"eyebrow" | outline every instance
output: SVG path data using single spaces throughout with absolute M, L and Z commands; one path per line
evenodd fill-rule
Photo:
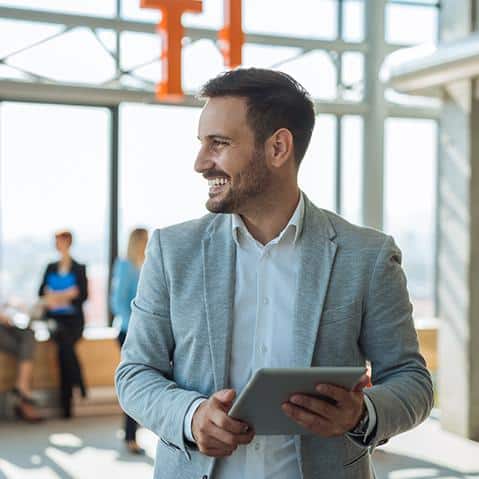
M 214 139 L 218 139 L 223 140 L 232 141 L 232 139 L 233 138 L 218 134 L 210 134 L 205 137 L 205 139 L 210 139 L 208 140 Z M 198 140 L 201 141 L 201 139 L 198 135 Z

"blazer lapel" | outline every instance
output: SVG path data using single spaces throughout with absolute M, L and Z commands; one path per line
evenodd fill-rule
M 305 199 L 305 211 L 302 234 L 300 239 L 301 249 L 301 255 L 296 298 L 294 325 L 294 357 L 295 367 L 307 367 L 311 366 L 321 316 L 337 249 L 337 244 L 331 240 L 335 237 L 335 232 L 329 220 L 323 212 L 315 207 L 309 200 Z
M 213 366 L 215 390 L 222 389 L 228 387 L 232 331 L 236 252 L 231 230 L 231 219 L 222 215 L 213 222 L 211 235 L 203 240 L 202 246 L 204 275 L 204 294 L 209 342 Z

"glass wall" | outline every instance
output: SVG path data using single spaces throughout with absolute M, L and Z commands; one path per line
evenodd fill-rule
M 43 273 L 48 263 L 57 260 L 57 253 L 54 248 L 54 232 L 59 229 L 70 229 L 74 236 L 72 255 L 76 260 L 87 265 L 89 297 L 85 310 L 87 324 L 106 324 L 106 292 L 108 269 L 108 202 L 109 180 L 108 170 L 109 158 L 109 115 L 107 109 L 20 103 L 2 103 L 0 113 L 0 136 L 1 246 L 1 301 L 9 300 L 27 307 L 35 301 Z
M 152 229 L 167 226 L 200 216 L 206 213 L 205 205 L 208 189 L 203 177 L 192 170 L 199 144 L 197 138 L 197 123 L 200 111 L 196 108 L 126 104 L 121 107 L 120 122 L 120 186 L 119 229 L 120 253 L 124 253 L 128 234 L 134 227 L 143 226 Z
M 403 253 L 403 260 L 416 317 L 432 317 L 434 312 L 435 237 L 436 185 L 437 153 L 437 122 L 429 120 L 405 119 L 388 119 L 386 123 L 385 178 L 385 231 L 393 236 Z
M 120 254 L 124 253 L 128 232 L 136 226 L 162 227 L 202 215 L 207 192 L 203 179 L 192 170 L 198 146 L 196 136 L 198 109 L 171 105 L 123 104 L 120 108 L 119 143 L 119 212 L 109 210 L 109 145 L 112 133 L 108 109 L 12 103 L 3 103 L 1 121 L 1 287 L 5 296 L 18 295 L 22 301 L 33 301 L 42 267 L 55 256 L 50 235 L 59 227 L 71 227 L 76 235 L 75 256 L 88 264 L 92 292 L 88 316 L 89 324 L 105 324 L 108 265 L 108 223 L 118 213 Z M 244 28 L 247 33 L 272 35 L 270 44 L 246 43 L 243 50 L 244 66 L 275 68 L 291 74 L 309 90 L 321 109 L 325 103 L 327 114 L 319 113 L 310 148 L 300 169 L 300 186 L 318 206 L 338 212 L 351 222 L 362 223 L 363 169 L 363 111 L 365 61 L 365 0 L 297 0 L 293 8 L 290 0 L 244 0 Z M 0 31 L 6 32 L 0 44 L 0 78 L 21 79 L 33 82 L 47 79 L 63 84 L 152 90 L 163 74 L 158 59 L 162 42 L 156 33 L 121 32 L 120 36 L 119 68 L 115 65 L 116 31 L 82 26 L 72 27 L 0 18 Z M 406 268 L 418 316 L 432 315 L 435 246 L 434 229 L 436 150 L 436 127 L 434 121 L 392 118 L 385 120 L 385 171 L 384 206 L 386 231 L 394 235 L 404 252 Z M 438 1 L 388 1 L 385 13 L 385 43 L 412 44 L 437 41 Z M 39 9 L 109 18 L 118 15 L 127 20 L 157 22 L 160 18 L 159 10 L 139 8 L 139 1 L 120 0 L 118 13 L 116 1 L 0 0 L 0 6 Z M 225 69 L 214 39 L 184 40 L 183 63 L 183 82 L 186 93 L 195 94 L 202 83 Z M 184 26 L 218 30 L 223 23 L 223 0 L 203 0 L 203 14 L 184 14 Z M 409 106 L 418 104 L 416 99 L 386 92 L 387 100 Z M 300 39 L 328 42 L 326 47 L 301 48 Z M 275 43 L 274 35 L 293 37 L 294 46 Z M 342 42 L 350 42 L 349 51 L 334 50 Z M 407 199 L 400 188 L 407 184 L 409 193 Z M 422 248 L 411 247 L 418 240 Z

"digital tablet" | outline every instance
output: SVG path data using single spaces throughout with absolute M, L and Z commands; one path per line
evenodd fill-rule
M 323 398 L 334 403 L 333 399 L 322 396 L 315 390 L 316 384 L 331 384 L 351 390 L 355 387 L 361 377 L 366 371 L 366 367 L 313 367 L 309 368 L 264 368 L 257 370 L 246 386 L 237 398 L 229 412 L 229 416 L 244 421 L 253 427 L 257 435 L 293 435 L 297 434 L 306 435 L 312 433 L 297 424 L 282 411 L 281 406 L 286 401 L 295 393 L 300 393 Z

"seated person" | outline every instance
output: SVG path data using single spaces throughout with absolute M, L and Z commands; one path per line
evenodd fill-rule
M 33 366 L 33 355 L 35 347 L 34 332 L 30 329 L 23 329 L 19 328 L 14 325 L 13 319 L 6 309 L 2 308 L 0 311 L 0 351 L 14 355 L 18 360 L 16 382 L 12 392 L 17 398 L 15 409 L 16 416 L 28 422 L 39 422 L 42 418 L 37 412 L 31 396 L 31 385 Z

